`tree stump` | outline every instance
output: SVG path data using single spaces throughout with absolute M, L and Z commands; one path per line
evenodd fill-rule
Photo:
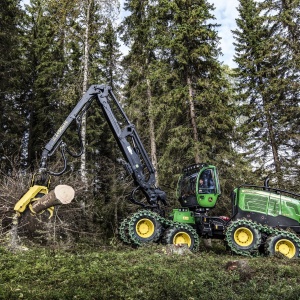
M 192 254 L 192 253 L 189 248 L 187 244 L 169 244 L 165 246 L 165 253 L 168 255 L 176 254 L 181 255 L 188 255 Z
M 235 261 L 230 261 L 226 263 L 225 269 L 230 272 L 238 272 L 242 280 L 246 280 L 251 279 L 253 272 L 249 265 L 247 260 L 233 260 Z

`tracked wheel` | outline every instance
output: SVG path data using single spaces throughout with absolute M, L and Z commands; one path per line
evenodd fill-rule
M 163 228 L 162 225 L 156 216 L 156 214 L 150 211 L 141 211 L 136 213 L 129 219 L 128 226 L 128 232 L 132 243 L 136 245 L 140 245 L 146 243 L 155 242 L 159 240 L 161 236 Z
M 120 225 L 118 231 L 120 239 L 126 244 L 130 244 L 131 242 L 129 234 L 129 230 L 128 229 L 130 218 L 127 218 L 123 220 Z
M 300 240 L 295 234 L 289 233 L 280 233 L 282 234 L 275 235 L 271 235 L 267 240 L 265 245 L 266 253 L 271 256 L 275 255 L 276 253 L 280 253 L 288 258 L 297 258 L 299 255 L 299 246 Z
M 199 240 L 198 236 L 196 232 L 193 228 L 189 226 L 184 226 L 186 227 L 171 227 L 166 230 L 163 237 L 163 243 L 168 244 L 177 244 L 175 245 L 182 244 L 186 244 L 190 250 L 194 252 L 198 251 L 199 245 Z
M 261 234 L 257 228 L 255 228 L 255 224 L 251 222 L 246 222 L 248 221 L 243 222 L 239 219 L 238 221 L 232 222 L 230 226 L 226 229 L 226 240 L 229 247 L 232 251 L 236 253 L 241 255 L 250 256 L 257 252 L 259 247 L 261 243 L 262 238 Z

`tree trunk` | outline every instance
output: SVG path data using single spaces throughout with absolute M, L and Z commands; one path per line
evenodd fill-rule
M 192 128 L 193 130 L 194 147 L 195 151 L 195 163 L 200 163 L 199 144 L 199 137 L 198 132 L 196 119 L 195 108 L 193 100 L 193 91 L 190 77 L 188 75 L 187 78 L 187 82 L 189 94 L 188 98 L 189 100 L 190 115 Z
M 84 95 L 87 89 L 88 82 L 89 66 L 89 26 L 91 1 L 93 0 L 89 0 L 87 5 L 86 16 L 86 25 L 84 37 L 84 46 L 83 67 L 83 87 L 82 94 Z M 82 124 L 81 131 L 82 143 L 84 148 L 83 153 L 81 157 L 81 179 L 83 183 L 85 190 L 89 189 L 88 188 L 87 176 L 86 167 L 86 119 L 86 113 L 84 113 L 82 117 Z
M 265 111 L 269 137 L 271 149 L 272 149 L 272 154 L 274 162 L 276 175 L 277 177 L 278 183 L 282 183 L 283 181 L 281 170 L 280 159 L 279 160 L 278 147 L 275 138 L 274 130 L 273 129 L 271 117 L 269 111 Z
M 152 99 L 151 88 L 150 84 L 150 80 L 148 78 L 146 79 L 147 85 L 147 95 L 149 106 L 149 121 L 150 141 L 150 145 L 151 149 L 150 150 L 151 156 L 151 160 L 155 170 L 157 170 L 158 164 L 157 160 L 156 147 L 155 128 L 154 123 L 154 119 L 151 112 L 152 112 L 152 104 L 153 106 Z M 156 179 L 156 183 L 157 185 L 159 184 L 158 181 L 158 172 L 156 172 L 155 175 Z

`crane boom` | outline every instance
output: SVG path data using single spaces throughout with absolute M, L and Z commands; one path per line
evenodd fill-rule
M 44 148 L 42 154 L 39 173 L 59 176 L 65 172 L 67 167 L 67 163 L 65 155 L 65 150 L 71 155 L 62 139 L 66 131 L 75 120 L 80 125 L 83 113 L 91 106 L 92 102 L 96 101 L 102 109 L 105 118 L 122 153 L 124 158 L 121 162 L 132 177 L 136 187 L 131 193 L 130 200 L 134 203 L 143 206 L 158 207 L 160 201 L 166 206 L 166 195 L 164 191 L 156 187 L 155 170 L 151 161 L 142 143 L 134 125 L 129 120 L 124 110 L 114 94 L 111 87 L 106 85 L 92 85 L 83 96 Z M 47 163 L 48 158 L 53 154 L 58 147 L 60 147 L 64 161 L 64 167 L 62 171 L 58 172 L 53 172 L 48 170 Z M 139 189 L 146 197 L 148 205 L 146 205 L 135 198 L 135 194 Z M 72 156 L 81 156 L 82 150 L 80 154 Z

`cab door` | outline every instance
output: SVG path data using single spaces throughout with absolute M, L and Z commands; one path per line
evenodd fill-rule
M 205 208 L 211 208 L 215 206 L 219 196 L 221 195 L 219 179 L 216 167 L 214 166 L 209 166 L 201 169 L 198 174 L 196 185 L 196 193 L 197 201 L 199 206 Z

